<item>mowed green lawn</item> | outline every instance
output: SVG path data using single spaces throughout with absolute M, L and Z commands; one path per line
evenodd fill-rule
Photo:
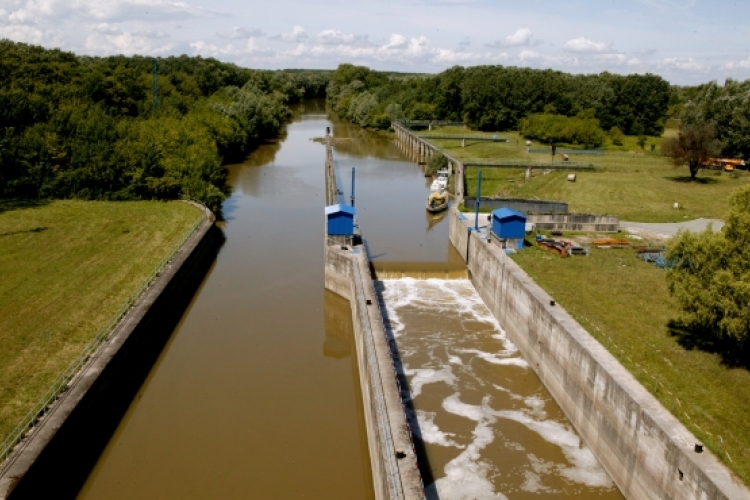
M 750 375 L 746 369 L 725 367 L 718 355 L 683 348 L 668 331 L 666 322 L 677 314 L 677 307 L 670 297 L 666 285 L 666 271 L 636 258 L 631 250 L 601 250 L 593 248 L 589 256 L 563 258 L 534 246 L 514 255 L 513 259 L 590 333 L 606 348 L 677 418 L 744 480 L 746 484 L 750 484 Z
M 36 206 L 0 201 L 0 442 L 4 439 L 84 348 L 109 321 L 202 216 L 202 212 L 190 204 L 179 202 L 124 202 L 56 201 Z
M 723 218 L 730 194 L 738 188 L 750 184 L 750 173 L 741 170 L 734 174 L 708 170 L 700 171 L 697 182 L 690 181 L 687 167 L 674 168 L 660 153 L 661 138 L 648 137 L 644 151 L 637 146 L 635 137 L 626 137 L 623 146 L 607 146 L 605 155 L 570 155 L 570 161 L 590 163 L 601 168 L 593 172 L 576 172 L 576 182 L 567 181 L 568 171 L 556 171 L 546 174 L 539 170 L 534 170 L 532 179 L 526 181 L 524 169 L 483 169 L 482 192 L 483 196 L 499 196 L 567 201 L 571 212 L 617 215 L 623 220 L 646 222 L 676 222 L 698 218 Z M 497 134 L 512 139 L 507 143 L 467 142 L 466 147 L 461 147 L 460 141 L 448 140 L 434 140 L 435 145 L 458 158 L 492 158 L 525 162 L 552 162 L 549 155 L 527 153 L 524 139 L 514 132 Z M 468 195 L 475 195 L 479 168 L 469 168 L 466 173 Z M 461 128 L 439 129 L 444 133 L 463 133 Z M 673 203 L 679 203 L 680 209 L 673 209 Z M 541 148 L 546 147 L 535 143 L 532 147 Z M 561 163 L 558 155 L 554 163 Z

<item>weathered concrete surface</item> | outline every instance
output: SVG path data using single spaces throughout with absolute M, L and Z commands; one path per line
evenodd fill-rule
M 411 438 L 411 433 L 405 415 L 395 369 L 382 320 L 365 250 L 362 246 L 351 247 L 325 246 L 325 287 L 349 300 L 351 305 L 356 353 L 364 410 L 375 495 L 377 499 L 424 499 L 424 491 Z
M 488 208 L 492 210 L 505 207 L 527 214 L 568 213 L 568 204 L 560 201 L 534 200 L 527 199 L 505 198 L 479 197 L 480 208 Z M 464 202 L 466 207 L 471 208 L 475 207 L 476 197 L 465 197 Z
M 457 210 L 451 208 L 450 233 L 451 242 L 467 262 L 473 283 L 487 305 L 540 378 L 586 443 L 626 497 L 632 499 L 750 499 L 750 491 L 708 451 L 694 453 L 695 437 L 666 410 L 621 364 L 558 305 L 552 305 L 550 296 L 528 277 L 524 271 L 495 244 L 489 244 L 468 228 Z
M 534 223 L 537 229 L 546 231 L 551 230 L 581 231 L 592 232 L 617 232 L 619 229 L 619 218 L 615 216 L 598 215 L 590 214 L 531 214 L 527 216 L 527 222 Z
M 31 498 L 71 498 L 75 496 L 141 384 L 206 274 L 223 240 L 223 235 L 215 226 L 212 214 L 193 234 L 176 254 L 159 277 L 130 311 L 71 382 L 68 389 L 11 454 L 0 472 L 0 500 Z

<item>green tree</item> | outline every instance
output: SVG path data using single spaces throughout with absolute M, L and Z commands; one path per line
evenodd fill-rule
M 675 265 L 666 273 L 669 290 L 681 308 L 681 315 L 671 322 L 672 329 L 692 345 L 718 351 L 733 361 L 739 361 L 748 366 L 750 359 L 747 355 L 750 344 L 750 188 L 743 188 L 732 197 L 731 208 L 722 232 L 714 232 L 709 229 L 702 233 L 681 232 L 669 243 L 666 258 Z
M 717 155 L 720 151 L 720 144 L 716 137 L 716 130 L 714 124 L 709 122 L 705 122 L 698 124 L 682 124 L 677 138 L 670 138 L 662 141 L 662 153 L 669 158 L 676 167 L 687 165 L 689 169 L 691 180 L 694 180 L 703 163 L 709 158 Z
M 624 139 L 624 135 L 622 131 L 617 127 L 615 126 L 610 129 L 609 134 L 610 139 L 614 145 L 618 146 L 622 146 Z

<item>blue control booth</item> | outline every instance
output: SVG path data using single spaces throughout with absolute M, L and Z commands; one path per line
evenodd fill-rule
M 507 248 L 513 248 L 522 249 L 524 242 L 526 226 L 526 217 L 524 214 L 508 208 L 501 208 L 492 212 L 492 218 L 491 231 L 499 240 L 504 240 L 508 243 Z
M 355 233 L 355 218 L 356 212 L 354 207 L 342 204 L 337 204 L 324 207 L 325 211 L 327 224 L 327 236 L 353 236 Z

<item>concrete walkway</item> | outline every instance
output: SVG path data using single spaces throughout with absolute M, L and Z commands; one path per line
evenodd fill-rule
M 678 231 L 683 229 L 695 232 L 700 232 L 704 230 L 711 224 L 714 231 L 719 231 L 724 225 L 723 221 L 716 219 L 699 218 L 694 220 L 677 223 L 648 223 L 620 221 L 620 227 L 631 234 L 648 236 L 652 235 L 666 239 L 675 235 Z

